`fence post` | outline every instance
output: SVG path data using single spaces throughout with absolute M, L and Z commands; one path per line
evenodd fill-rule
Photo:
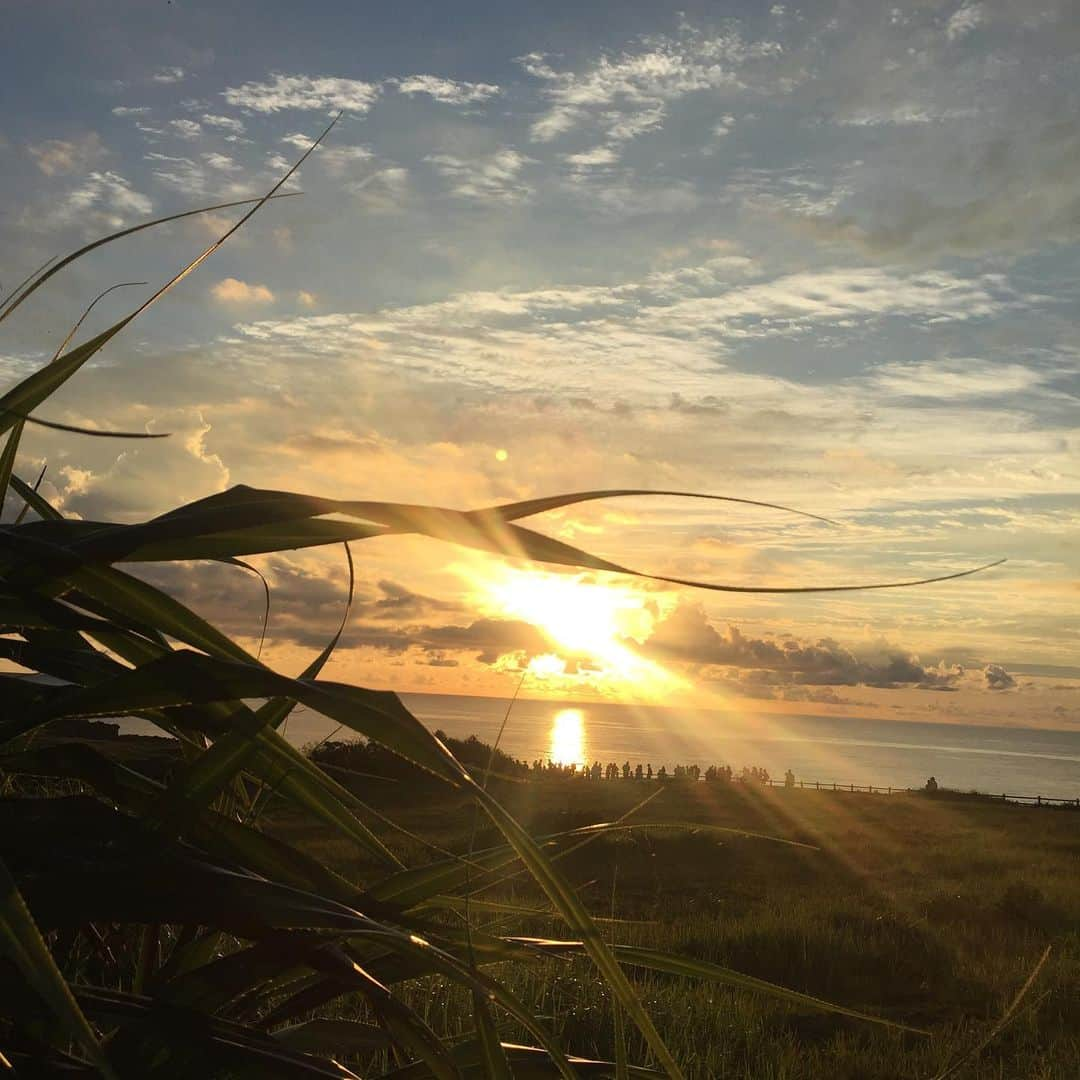
M 890 785 L 888 789 L 888 794 L 891 795 L 892 793 L 892 789 Z
M 816 790 L 820 790 L 820 782 L 816 781 L 815 782 L 815 788 Z
M 1036 797 L 1036 801 L 1038 806 L 1042 805 L 1041 795 Z

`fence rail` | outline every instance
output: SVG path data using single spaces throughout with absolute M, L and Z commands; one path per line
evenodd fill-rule
M 994 801 L 1043 806 L 1059 806 L 1080 809 L 1080 798 L 1070 798 L 1035 795 L 965 791 L 940 787 L 933 794 L 946 797 L 966 797 Z M 828 781 L 809 781 L 797 780 L 793 786 L 803 789 L 889 795 L 910 793 L 931 794 L 924 788 L 918 788 L 852 784 Z M 789 787 L 783 779 L 770 778 L 766 781 L 758 781 L 769 787 Z

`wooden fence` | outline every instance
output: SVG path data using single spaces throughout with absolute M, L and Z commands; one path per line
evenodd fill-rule
M 1080 798 L 1071 798 L 1002 793 L 1001 794 L 971 791 L 967 792 L 939 787 L 933 794 L 949 798 L 961 797 L 1042 806 L 1057 806 L 1080 809 Z M 888 795 L 910 793 L 931 794 L 924 788 L 897 787 L 874 785 L 864 785 L 834 782 L 797 780 L 794 786 L 803 789 Z M 771 779 L 762 783 L 770 787 L 787 787 L 784 779 Z

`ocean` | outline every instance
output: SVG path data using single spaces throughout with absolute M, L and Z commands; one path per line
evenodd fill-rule
M 672 770 L 676 764 L 730 764 L 737 772 L 743 765 L 763 767 L 776 779 L 790 768 L 800 781 L 919 788 L 933 774 L 941 786 L 958 790 L 1065 798 L 1080 798 L 1080 732 L 930 723 L 833 716 L 760 714 L 753 716 L 652 706 L 524 700 L 514 702 L 499 746 L 521 760 L 647 764 Z M 495 739 L 510 702 L 501 698 L 410 694 L 402 696 L 410 709 L 430 726 L 455 737 L 477 736 L 488 743 Z M 336 726 L 320 716 L 299 709 L 288 721 L 287 736 L 296 745 L 310 744 L 331 735 Z M 349 738 L 347 730 L 333 737 Z

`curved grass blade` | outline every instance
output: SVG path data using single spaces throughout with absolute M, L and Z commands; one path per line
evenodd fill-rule
M 221 236 L 128 315 L 90 340 L 64 354 L 45 367 L 27 377 L 0 398 L 0 434 L 18 422 L 17 415 L 27 415 L 69 378 L 110 340 L 210 257 L 268 201 L 273 197 L 322 141 L 337 122 L 339 114 L 300 158 L 263 197 Z M 31 284 L 0 314 L 0 321 L 9 314 L 35 289 L 66 263 L 62 261 Z M 85 249 L 75 255 L 85 253 Z
M 0 298 L 0 311 L 4 308 L 17 293 L 21 290 L 33 279 L 44 272 L 50 265 L 56 261 L 57 256 L 53 255 L 42 264 L 23 279 L 11 290 L 6 294 Z
M 493 553 L 579 569 L 591 569 L 713 591 L 773 594 L 860 591 L 910 587 L 958 579 L 1002 564 L 1003 558 L 968 570 L 907 581 L 805 586 L 745 586 L 714 583 L 639 572 L 505 520 L 498 511 L 459 511 L 425 505 L 369 501 L 343 501 L 238 487 L 139 525 L 103 527 L 70 545 L 80 556 L 91 560 L 126 561 L 236 557 L 274 549 L 273 544 L 303 547 L 326 543 L 328 534 L 337 539 L 365 539 L 377 535 L 414 533 Z M 546 508 L 566 500 L 587 501 L 597 495 L 581 493 L 529 502 L 523 511 L 518 504 L 509 504 L 508 514 L 519 517 L 539 502 Z M 333 513 L 349 515 L 375 521 L 381 529 L 307 520 Z M 281 526 L 288 521 L 289 539 L 283 540 Z M 272 544 L 260 530 L 271 525 Z M 231 530 L 227 538 L 218 531 Z
M 384 1048 L 389 1044 L 389 1038 L 383 1029 L 374 1025 L 334 1018 L 319 1018 L 272 1032 L 273 1039 L 292 1050 L 304 1053 L 334 1052 L 342 1054 L 364 1053 Z
M 978 1056 L 986 1047 L 1012 1020 L 1050 957 L 1052 946 L 1048 944 L 1025 981 L 1002 1015 L 990 1028 L 981 1040 L 935 1075 L 934 1080 L 946 1080 L 969 1062 Z
M 762 993 L 820 1011 L 830 1012 L 897 1030 L 927 1036 L 928 1031 L 842 1006 L 759 979 L 710 962 L 635 946 L 615 945 L 614 953 L 621 962 L 658 972 L 713 982 Z
M 54 430 L 101 438 L 137 439 L 159 439 L 171 437 L 171 433 L 132 432 L 90 428 L 47 420 L 40 417 L 18 415 L 21 421 L 49 429 Z
M 50 259 L 20 284 L 0 306 L 0 323 L 5 319 L 35 291 L 61 270 L 86 254 L 107 244 L 138 232 L 185 218 L 250 204 L 260 201 L 260 196 L 247 199 L 203 207 L 171 215 L 120 230 L 91 242 L 65 257 L 49 269 L 56 257 Z M 299 192 L 274 194 L 273 198 L 289 198 L 302 194 Z
M 105 1077 L 115 1080 L 115 1075 L 107 1062 L 101 1045 L 61 974 L 4 862 L 0 859 L 0 948 L 17 966 L 27 983 L 45 1002 L 75 1044 L 79 1045 Z
M 32 488 L 33 493 L 37 494 L 46 472 L 47 468 L 47 464 L 43 464 L 38 476 Z M 25 500 L 23 506 L 15 520 L 13 525 L 17 526 L 21 523 L 31 507 L 29 502 Z

